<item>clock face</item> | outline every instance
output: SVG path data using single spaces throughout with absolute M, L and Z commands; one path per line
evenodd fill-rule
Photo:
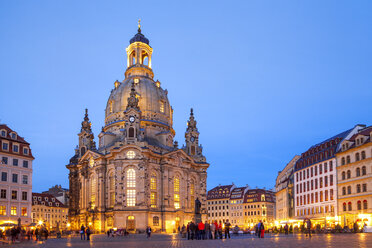
M 191 136 L 190 140 L 192 141 L 190 142 L 194 142 L 195 141 L 195 137 Z
M 131 116 L 130 115 L 129 120 L 132 124 L 135 120 L 135 117 L 134 116 Z

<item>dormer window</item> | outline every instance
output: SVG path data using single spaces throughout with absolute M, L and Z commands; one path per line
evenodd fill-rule
M 44 200 L 47 201 L 48 201 L 48 197 L 45 197 Z
M 41 197 L 38 197 L 38 200 L 41 201 Z
M 28 148 L 23 148 L 23 153 L 24 155 L 28 155 Z
M 11 133 L 11 137 L 12 139 L 16 139 L 17 137 L 16 133 Z
M 55 202 L 55 198 L 52 198 L 52 202 Z
M 36 200 L 38 198 L 35 196 L 33 196 L 33 199 Z
M 56 206 L 59 207 L 59 203 L 56 203 Z
M 1 135 L 2 137 L 6 137 L 6 131 L 5 130 L 1 130 Z
M 52 206 L 52 202 L 49 202 L 49 206 Z

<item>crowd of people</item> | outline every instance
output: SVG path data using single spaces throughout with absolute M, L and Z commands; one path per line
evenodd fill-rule
M 44 227 L 43 226 L 39 227 L 37 227 L 34 229 L 29 229 L 27 230 L 18 226 L 14 226 L 14 227 L 8 229 L 4 231 L 0 228 L 0 239 L 4 240 L 9 241 L 12 243 L 20 242 L 26 240 L 31 241 L 29 240 L 41 241 L 45 239 L 46 240 L 47 240 L 49 235 L 49 231 Z

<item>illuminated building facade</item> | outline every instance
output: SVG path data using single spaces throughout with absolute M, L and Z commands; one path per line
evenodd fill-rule
M 294 183 L 295 195 L 295 215 L 297 219 L 301 219 L 308 218 L 312 219 L 314 224 L 318 223 L 322 225 L 326 224 L 330 224 L 330 225 L 338 223 L 337 214 L 337 191 L 336 154 L 340 149 L 340 145 L 343 140 L 349 138 L 363 127 L 358 125 L 353 128 L 328 139 L 311 147 L 305 152 L 301 156 L 297 161 L 295 165 Z
M 275 209 L 275 196 L 272 191 L 263 189 L 249 189 L 249 186 L 243 187 L 237 187 L 233 184 L 223 186 L 219 185 L 208 192 L 207 200 L 208 212 L 208 219 L 211 223 L 215 221 L 225 223 L 228 219 L 232 226 L 238 226 L 242 228 L 253 228 L 261 219 L 266 225 L 270 226 L 274 223 Z
M 142 34 L 139 26 L 137 34 L 130 40 L 130 45 L 126 48 L 127 58 L 127 68 L 125 72 L 125 78 L 122 82 L 116 81 L 107 102 L 105 114 L 105 124 L 100 134 L 98 149 L 96 146 L 87 111 L 79 135 L 79 144 L 67 167 L 70 171 L 69 176 L 70 187 L 69 216 L 71 223 L 71 228 L 77 229 L 82 225 L 92 224 L 92 228 L 96 231 L 102 231 L 112 228 L 125 228 L 130 231 L 143 230 L 149 225 L 155 230 L 171 232 L 194 218 L 196 198 L 200 200 L 202 219 L 206 218 L 206 183 L 208 163 L 202 153 L 202 147 L 199 143 L 199 133 L 192 108 L 185 134 L 185 144 L 182 148 L 178 148 L 178 143 L 174 140 L 175 132 L 173 128 L 173 110 L 168 100 L 168 92 L 162 88 L 160 82 L 153 80 L 154 76 L 152 69 L 152 49 L 149 44 L 149 40 Z
M 338 163 L 337 169 L 338 183 L 338 207 L 339 215 L 341 220 L 342 226 L 349 226 L 351 229 L 355 223 L 361 226 L 365 224 L 372 227 L 372 126 L 361 129 L 350 138 L 344 140 L 341 144 L 341 150 L 336 155 Z
M 49 230 L 56 229 L 58 225 L 59 229 L 64 229 L 67 227 L 68 219 L 68 207 L 66 206 L 55 197 L 49 194 L 41 193 L 32 193 L 32 222 L 38 224 L 45 224 Z
M 276 212 L 275 219 L 279 222 L 286 222 L 294 218 L 294 197 L 293 186 L 294 170 L 294 166 L 297 161 L 301 156 L 296 155 L 285 167 L 282 171 L 278 172 L 278 175 L 276 181 L 275 190 L 276 208 Z
M 18 219 L 20 219 L 22 224 L 31 224 L 31 205 L 32 183 L 32 162 L 34 159 L 30 148 L 30 144 L 27 142 L 14 131 L 4 124 L 0 124 L 0 172 L 1 176 L 0 185 L 0 224 L 9 223 L 18 224 Z

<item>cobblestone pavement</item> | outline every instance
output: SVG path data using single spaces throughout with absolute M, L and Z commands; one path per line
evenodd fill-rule
M 23 243 L 11 246 L 11 247 L 36 247 L 41 248 L 48 247 L 52 248 L 73 247 L 81 248 L 84 247 L 97 248 L 114 247 L 123 247 L 128 248 L 137 247 L 144 248 L 148 247 L 155 248 L 169 248 L 173 247 L 180 248 L 204 248 L 211 247 L 215 248 L 224 247 L 276 247 L 325 247 L 329 248 L 334 247 L 338 248 L 343 247 L 358 247 L 363 248 L 372 247 L 372 233 L 362 233 L 358 234 L 331 234 L 315 235 L 310 239 L 304 235 L 290 235 L 288 236 L 268 235 L 263 239 L 248 236 L 234 237 L 229 240 L 187 240 L 181 239 L 176 235 L 172 235 L 154 234 L 149 240 L 143 235 L 132 235 L 128 237 L 121 237 L 109 238 L 104 235 L 93 235 L 92 241 L 81 241 L 78 237 L 58 239 L 50 239 L 45 242 L 41 242 Z M 10 247 L 10 246 L 1 246 L 4 247 Z

